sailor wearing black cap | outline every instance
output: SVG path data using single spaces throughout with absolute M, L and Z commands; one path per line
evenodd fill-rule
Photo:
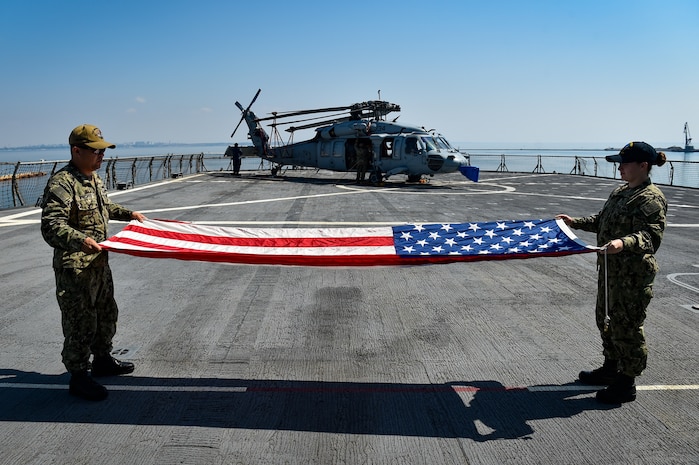
M 576 218 L 565 215 L 557 215 L 573 228 L 597 233 L 597 245 L 605 249 L 598 255 L 598 290 L 596 304 L 596 322 L 602 338 L 604 365 L 596 370 L 579 372 L 579 382 L 591 385 L 607 385 L 605 389 L 598 391 L 596 397 L 601 402 L 611 404 L 633 401 L 636 397 L 635 378 L 641 374 L 646 367 L 647 351 L 643 327 L 647 309 L 653 295 L 652 288 L 655 276 L 659 269 L 655 256 L 662 240 L 666 222 L 667 203 L 662 191 L 650 181 L 650 172 L 653 165 L 662 166 L 666 160 L 666 155 L 644 142 L 631 142 L 616 155 L 606 156 L 607 161 L 618 163 L 621 177 L 626 183 L 613 191 L 600 212 L 592 216 Z

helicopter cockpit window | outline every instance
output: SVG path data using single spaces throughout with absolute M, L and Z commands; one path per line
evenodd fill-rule
M 450 151 L 454 151 L 455 150 L 444 137 L 440 136 L 437 139 L 440 145 L 440 148 L 443 148 Z
M 418 147 L 418 139 L 414 137 L 409 137 L 405 139 L 405 153 L 408 154 L 417 154 L 419 150 Z
M 422 136 L 421 139 L 427 151 L 430 151 L 437 150 L 437 144 L 434 138 L 430 137 Z

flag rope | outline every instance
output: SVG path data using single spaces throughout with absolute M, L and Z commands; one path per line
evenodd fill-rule
M 605 317 L 604 322 L 605 332 L 608 328 L 610 319 L 609 314 L 609 299 L 608 294 L 609 296 L 608 285 L 608 260 L 607 258 L 608 254 L 607 252 L 608 244 L 601 248 L 604 256 L 605 280 Z

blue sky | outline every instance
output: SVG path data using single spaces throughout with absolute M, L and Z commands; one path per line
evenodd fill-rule
M 699 0 L 476 1 L 461 0 L 353 2 L 311 1 L 100 1 L 23 1 L 5 1 L 0 8 L 0 57 L 3 85 L 0 94 L 0 146 L 65 143 L 72 127 L 85 122 L 101 126 L 106 139 L 118 143 L 137 141 L 182 142 L 227 142 L 241 115 L 234 101 L 247 105 L 259 87 L 263 90 L 253 108 L 260 117 L 270 112 L 343 105 L 379 98 L 402 105 L 401 122 L 434 128 L 462 147 L 474 147 L 483 142 L 524 147 L 557 144 L 574 147 L 600 143 L 620 146 L 631 140 L 644 140 L 659 146 L 682 143 L 684 122 L 699 134 Z M 233 141 L 246 142 L 243 127 Z

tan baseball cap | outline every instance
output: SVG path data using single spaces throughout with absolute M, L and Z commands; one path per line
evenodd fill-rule
M 113 149 L 117 146 L 104 140 L 100 129 L 94 125 L 84 124 L 74 128 L 69 137 L 69 145 L 74 146 L 83 146 L 95 149 L 104 149 L 108 148 Z

